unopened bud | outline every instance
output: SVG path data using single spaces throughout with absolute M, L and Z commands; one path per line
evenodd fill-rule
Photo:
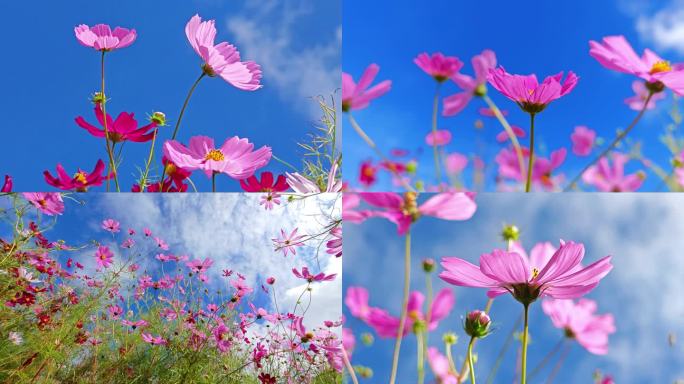
M 489 316 L 484 312 L 479 310 L 475 310 L 468 313 L 466 317 L 464 325 L 464 329 L 467 334 L 472 337 L 479 338 L 483 338 L 489 334 L 489 329 L 491 324 L 491 320 Z
M 432 259 L 428 258 L 423 260 L 422 263 L 423 270 L 427 273 L 429 273 L 433 271 L 435 266 L 435 261 Z
M 163 112 L 155 111 L 150 117 L 150 121 L 154 123 L 158 126 L 165 126 L 166 124 L 166 117 L 164 113 Z
M 518 227 L 514 225 L 506 225 L 502 231 L 501 235 L 505 241 L 517 241 L 519 240 L 520 232 Z
M 443 335 L 443 342 L 448 345 L 452 345 L 456 344 L 458 340 L 458 336 L 454 333 L 452 332 L 448 332 Z

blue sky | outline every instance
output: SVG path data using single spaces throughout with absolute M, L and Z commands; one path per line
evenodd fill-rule
M 673 333 L 679 340 L 684 332 L 684 303 L 680 297 L 684 284 L 679 274 L 672 272 L 684 270 L 681 250 L 684 245 L 682 211 L 684 200 L 680 195 L 628 194 L 621 195 L 577 194 L 558 194 L 536 195 L 483 193 L 477 196 L 478 210 L 470 221 L 452 222 L 423 217 L 413 227 L 413 270 L 412 289 L 425 290 L 420 261 L 425 258 L 439 259 L 444 256 L 457 256 L 476 263 L 480 254 L 505 246 L 498 237 L 503 225 L 513 223 L 521 228 L 523 245 L 529 250 L 536 242 L 564 239 L 584 243 L 586 250 L 585 262 L 589 263 L 607 255 L 613 255 L 614 269 L 588 297 L 598 302 L 600 312 L 610 312 L 615 315 L 617 332 L 611 336 L 608 356 L 593 356 L 575 344 L 555 383 L 589 383 L 595 369 L 612 374 L 618 383 L 672 382 L 683 377 L 684 355 L 681 344 L 668 347 L 668 334 Z M 404 239 L 397 236 L 395 226 L 384 220 L 376 219 L 359 225 L 345 224 L 344 261 L 344 289 L 353 285 L 366 286 L 370 292 L 370 304 L 388 309 L 394 316 L 399 314 L 401 301 Z M 485 380 L 499 350 L 520 312 L 521 306 L 508 295 L 495 300 L 491 314 L 497 331 L 476 346 L 479 357 L 477 368 L 479 382 Z M 454 348 L 455 358 L 460 359 L 465 350 L 461 321 L 466 311 L 483 307 L 487 301 L 484 289 L 454 287 L 456 306 L 452 313 L 430 337 L 434 346 L 444 332 L 452 330 L 460 334 L 460 342 Z M 542 312 L 539 302 L 531 307 L 531 338 L 528 367 L 534 367 L 560 339 L 560 332 Z M 357 343 L 353 363 L 371 367 L 375 373 L 374 379 L 367 382 L 381 382 L 389 376 L 393 340 L 377 338 L 372 349 Z M 398 383 L 415 383 L 415 336 L 409 336 L 403 344 Z M 495 382 L 512 382 L 514 373 L 514 356 L 512 348 L 505 359 Z M 370 328 L 351 316 L 345 307 L 344 312 L 358 339 L 361 332 L 372 332 Z M 435 291 L 448 286 L 434 275 Z M 549 372 L 549 367 L 534 382 L 544 382 Z
M 205 19 L 215 19 L 218 32 L 217 41 L 229 41 L 237 46 L 245 60 L 254 60 L 262 65 L 264 88 L 255 92 L 240 91 L 219 78 L 205 79 L 198 87 L 185 114 L 179 136 L 182 141 L 199 134 L 211 136 L 220 142 L 233 135 L 247 137 L 258 146 L 271 145 L 275 155 L 299 167 L 302 152 L 296 143 L 304 140 L 319 116 L 316 104 L 310 98 L 319 95 L 330 96 L 339 88 L 341 21 L 341 6 L 339 1 L 286 0 L 233 2 L 225 0 L 153 1 L 120 1 L 104 3 L 77 0 L 58 5 L 4 0 L 0 6 L 0 13 L 7 16 L 0 30 L 8 37 L 3 45 L 9 59 L 0 63 L 0 82 L 4 95 L 2 106 L 4 137 L 0 146 L 0 174 L 12 174 L 15 180 L 15 190 L 48 190 L 41 173 L 48 168 L 54 173 L 54 167 L 60 161 L 71 174 L 77 166 L 90 171 L 98 158 L 106 158 L 104 144 L 76 125 L 73 118 L 81 115 L 90 121 L 95 120 L 88 97 L 99 88 L 99 53 L 77 43 L 73 31 L 75 25 L 104 23 L 137 29 L 138 39 L 131 47 L 109 54 L 107 60 L 107 90 L 110 101 L 106 110 L 115 115 L 122 111 L 134 112 L 139 122 L 154 111 L 164 111 L 173 125 L 190 86 L 200 73 L 200 59 L 187 42 L 184 31 L 185 24 L 197 12 Z M 129 189 L 149 151 L 149 144 L 127 144 L 124 153 L 125 165 L 120 171 L 124 191 Z M 238 183 L 227 178 L 219 178 L 218 189 L 234 191 L 240 190 Z M 210 188 L 208 178 L 199 174 L 192 178 L 203 191 Z M 275 172 L 287 170 L 274 160 L 267 168 Z M 169 138 L 174 125 L 163 131 L 160 137 Z
M 681 0 L 648 1 L 644 0 L 576 1 L 562 4 L 540 0 L 528 0 L 513 2 L 456 2 L 444 0 L 420 3 L 405 1 L 396 2 L 349 0 L 344 2 L 343 70 L 358 78 L 369 63 L 376 62 L 381 68 L 378 80 L 393 79 L 392 90 L 365 110 L 354 112 L 357 121 L 381 147 L 384 153 L 395 147 L 425 151 L 421 175 L 430 182 L 434 181 L 431 149 L 425 147 L 424 136 L 430 130 L 434 82 L 413 63 L 413 58 L 423 52 L 440 52 L 459 57 L 465 64 L 464 73 L 473 74 L 469 58 L 487 48 L 496 51 L 498 62 L 512 73 L 535 73 L 540 77 L 571 69 L 581 77 L 579 84 L 571 94 L 552 104 L 537 117 L 537 148 L 542 156 L 559 147 L 570 149 L 570 135 L 576 125 L 586 125 L 597 131 L 600 138 L 613 139 L 616 129 L 626 127 L 636 114 L 622 102 L 631 94 L 632 77 L 605 69 L 588 54 L 588 41 L 616 34 L 624 34 L 639 53 L 648 46 L 672 62 L 681 61 L 684 53 L 682 15 L 684 4 Z M 450 150 L 470 155 L 482 152 L 491 162 L 500 147 L 493 137 L 502 130 L 495 119 L 479 117 L 477 110 L 485 104 L 476 99 L 465 111 L 455 117 L 439 119 L 438 127 L 450 130 L 454 136 Z M 632 140 L 643 142 L 645 155 L 667 167 L 670 161 L 658 139 L 669 119 L 667 114 L 673 103 L 669 94 L 656 111 L 650 111 L 631 135 Z M 345 133 L 346 179 L 356 181 L 360 162 L 372 157 L 372 152 L 350 128 Z M 489 93 L 499 107 L 510 112 L 509 121 L 529 131 L 529 118 L 510 101 L 489 86 Z M 570 156 L 561 170 L 572 178 L 590 159 Z M 653 190 L 660 186 L 659 178 L 649 173 L 644 189 Z M 375 189 L 384 191 L 391 187 L 388 175 L 384 175 Z M 451 82 L 443 87 L 443 95 L 455 93 L 459 87 Z M 488 174 L 489 190 L 493 189 L 495 167 L 492 163 Z M 484 130 L 476 130 L 473 122 L 479 118 L 485 122 Z M 628 164 L 628 170 L 642 168 L 638 162 Z
M 131 227 L 138 232 L 134 237 L 137 244 L 145 244 L 142 228 L 150 228 L 153 234 L 165 240 L 170 246 L 169 254 L 187 255 L 192 259 L 212 258 L 215 262 L 208 273 L 212 290 L 225 289 L 226 280 L 221 275 L 223 269 L 231 269 L 246 276 L 249 286 L 258 288 L 268 276 L 276 277 L 275 286 L 280 310 L 292 309 L 305 284 L 291 273 L 291 269 L 306 266 L 317 272 L 322 269 L 328 273 L 341 273 L 341 260 L 328 257 L 324 248 L 319 258 L 320 268 L 316 262 L 317 243 L 299 248 L 297 255 L 284 258 L 281 252 L 274 252 L 272 238 L 277 237 L 281 228 L 289 232 L 295 227 L 300 228 L 300 233 L 317 234 L 326 222 L 322 212 L 330 212 L 339 217 L 338 194 L 323 194 L 266 211 L 259 204 L 259 194 L 236 194 L 238 193 L 149 195 L 93 193 L 75 196 L 80 204 L 70 198 L 66 198 L 66 211 L 46 234 L 50 241 L 61 239 L 74 246 L 88 245 L 93 239 L 108 245 L 116 252 L 118 244 L 128 237 L 127 230 Z M 307 326 L 321 325 L 322 321 L 340 319 L 341 278 L 314 287 L 312 305 L 304 319 Z M 62 254 L 59 259 L 64 264 L 69 256 L 80 262 L 92 273 L 95 267 L 94 249 L 89 247 L 82 251 Z M 147 260 L 140 261 L 141 270 L 147 269 L 156 279 L 161 275 L 160 262 L 153 257 L 159 252 L 154 249 L 147 253 L 143 248 L 142 253 Z M 116 235 L 116 243 L 112 242 L 110 234 L 101 229 L 101 223 L 106 217 L 120 221 L 122 232 Z M 272 311 L 272 301 L 255 288 L 256 303 Z M 8 197 L 0 197 L 0 207 L 5 207 L 9 201 Z M 9 227 L 3 224 L 0 233 L 4 237 Z

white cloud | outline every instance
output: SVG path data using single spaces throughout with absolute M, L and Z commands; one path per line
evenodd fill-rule
M 659 3 L 665 5 L 655 9 L 653 2 L 635 1 L 622 1 L 619 3 L 622 10 L 629 15 L 635 17 L 635 27 L 641 38 L 644 42 L 654 44 L 656 49 L 663 50 L 673 50 L 680 54 L 684 54 L 684 1 L 680 0 L 670 0 L 672 1 Z
M 342 37 L 341 26 L 332 24 L 335 20 L 330 20 L 328 29 L 321 30 L 316 32 L 325 39 L 325 43 L 302 45 L 303 41 L 309 40 L 311 36 L 302 36 L 303 31 L 298 31 L 296 27 L 305 18 L 316 18 L 312 1 L 294 0 L 279 1 L 273 0 L 251 0 L 246 2 L 243 14 L 230 16 L 227 21 L 228 28 L 233 35 L 245 58 L 256 61 L 263 67 L 265 87 L 276 86 L 283 99 L 294 103 L 299 109 L 318 117 L 321 111 L 309 98 L 320 96 L 329 96 L 340 87 L 341 65 L 341 41 Z

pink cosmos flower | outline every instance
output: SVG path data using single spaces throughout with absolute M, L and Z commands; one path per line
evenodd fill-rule
M 573 144 L 572 150 L 575 155 L 580 156 L 586 156 L 590 154 L 595 143 L 596 137 L 596 132 L 592 130 L 585 126 L 577 126 L 574 131 L 571 135 L 571 140 Z
M 110 305 L 108 308 L 108 313 L 109 313 L 111 317 L 115 318 L 115 319 L 120 317 L 123 313 L 123 308 L 117 305 Z
M 547 190 L 552 190 L 558 187 L 564 180 L 564 175 L 554 175 L 555 171 L 562 165 L 566 158 L 568 152 L 564 147 L 556 151 L 553 151 L 548 159 L 543 157 L 535 157 L 533 164 L 532 175 L 532 181 L 533 185 L 541 187 Z M 503 148 L 497 155 L 495 160 L 499 167 L 498 172 L 500 177 L 522 182 L 526 175 L 521 174 L 517 159 L 515 152 L 512 148 Z M 523 146 L 522 150 L 524 159 L 529 159 L 529 150 Z
M 569 299 L 578 298 L 594 289 L 598 284 L 612 269 L 611 256 L 607 256 L 586 267 L 581 267 L 580 264 L 584 256 L 584 245 L 571 242 L 561 242 L 560 248 L 556 251 L 541 269 L 520 253 L 496 249 L 491 253 L 481 255 L 479 267 L 459 258 L 453 257 L 442 258 L 442 266 L 446 269 L 438 276 L 449 284 L 460 286 L 489 288 L 487 295 L 491 298 L 510 292 L 514 298 L 526 306 L 541 297 L 550 297 L 560 299 Z
M 102 228 L 107 231 L 112 233 L 116 233 L 120 231 L 120 224 L 119 222 L 115 220 L 110 218 L 111 219 L 107 219 L 102 222 Z
M 337 227 L 333 228 L 330 232 L 331 239 L 327 241 L 326 245 L 327 249 L 327 254 L 333 255 L 336 257 L 341 257 L 343 249 L 342 232 L 342 225 Z
M 268 278 L 267 278 L 266 282 L 268 283 L 266 284 L 273 285 L 276 281 L 274 277 L 270 277 Z
M 512 124 L 511 129 L 516 137 L 523 138 L 525 137 L 526 133 L 522 128 L 518 126 L 513 125 Z M 504 130 L 497 134 L 496 138 L 497 142 L 502 143 L 506 142 L 510 139 L 507 132 Z
M 342 217 L 345 222 L 349 222 L 353 223 L 358 224 L 362 222 L 367 218 L 371 216 L 371 212 L 367 210 L 357 211 L 356 208 L 360 205 L 361 199 L 358 194 L 345 193 L 342 197 Z
M 288 236 L 281 228 L 281 234 L 280 238 L 276 238 L 272 239 L 275 245 L 275 251 L 282 251 L 284 256 L 287 256 L 289 252 L 293 255 L 296 255 L 296 247 L 300 247 L 304 245 L 302 240 L 307 236 L 305 235 L 297 235 L 298 228 L 295 228 Z
M 205 258 L 204 260 L 200 260 L 198 259 L 187 262 L 186 261 L 186 266 L 193 272 L 198 274 L 202 274 L 208 270 L 213 264 L 213 260 L 209 258 Z
M 542 303 L 542 309 L 551 319 L 555 327 L 564 330 L 565 336 L 576 341 L 591 353 L 599 355 L 605 355 L 608 351 L 608 336 L 616 331 L 612 314 L 596 315 L 597 305 L 595 301 L 587 299 L 581 299 L 576 303 L 572 300 L 544 300 Z
M 10 175 L 6 175 L 5 174 L 4 183 L 1 189 L 0 187 L 0 192 L 4 193 L 8 193 L 12 191 L 13 184 L 13 180 L 11 176 Z
M 377 166 L 374 166 L 371 161 L 365 161 L 361 163 L 359 177 L 359 181 L 365 188 L 369 188 L 371 186 L 376 182 L 377 178 L 377 173 L 378 169 Z
M 449 361 L 446 357 L 439 352 L 437 348 L 429 347 L 427 354 L 428 362 L 435 375 L 439 381 L 440 384 L 458 384 L 460 380 L 458 372 L 452 372 Z
M 458 71 L 462 68 L 463 64 L 457 57 L 443 55 L 440 51 L 431 55 L 424 53 L 419 54 L 414 60 L 414 63 L 426 73 L 432 77 L 438 82 L 442 83 L 458 73 Z
M 419 206 L 417 202 L 417 193 L 407 193 L 403 196 L 393 193 L 360 193 L 359 195 L 366 203 L 384 210 L 380 211 L 373 211 L 372 216 L 383 217 L 396 224 L 400 235 L 405 234 L 409 229 L 410 225 L 421 216 L 431 216 L 446 220 L 466 220 L 473 216 L 477 206 L 469 194 L 458 192 L 446 192 L 432 195 L 429 199 Z
M 369 87 L 379 72 L 380 67 L 373 63 L 366 69 L 359 80 L 358 84 L 355 83 L 351 75 L 345 72 L 342 73 L 342 111 L 347 112 L 353 110 L 357 110 L 366 108 L 372 100 L 382 96 L 390 90 L 392 84 L 390 80 L 385 80 L 370 88 Z
M 447 130 L 437 130 L 436 132 L 432 132 L 428 133 L 425 139 L 427 145 L 433 146 L 434 145 L 439 146 L 443 146 L 449 144 L 452 138 L 452 133 Z
M 167 341 L 161 336 L 155 336 L 149 333 L 141 333 L 141 336 L 143 340 L 147 343 L 154 345 L 163 345 L 167 344 Z
M 489 70 L 488 80 L 491 85 L 505 96 L 512 100 L 522 109 L 526 112 L 534 114 L 543 111 L 549 103 L 566 95 L 572 91 L 577 84 L 579 79 L 571 70 L 563 82 L 563 72 L 548 77 L 540 84 L 537 79 L 536 75 L 516 75 L 506 72 L 503 67 Z
M 64 212 L 64 204 L 60 193 L 36 192 L 26 192 L 22 194 L 25 199 L 43 213 L 50 216 L 59 215 Z
M 286 173 L 286 178 L 289 185 L 296 193 L 304 195 L 311 194 L 316 194 L 326 192 L 341 192 L 343 185 L 342 181 L 337 178 L 337 174 L 339 167 L 338 163 L 334 161 L 328 174 L 327 184 L 320 186 L 317 183 L 298 173 Z
M 267 171 L 261 173 L 261 181 L 254 175 L 253 175 L 244 180 L 240 180 L 240 184 L 243 190 L 247 192 L 283 192 L 289 189 L 286 179 L 284 175 L 278 175 L 274 183 L 273 173 Z
M 483 96 L 486 91 L 487 76 L 490 70 L 495 68 L 497 63 L 495 53 L 490 50 L 485 50 L 481 53 L 473 57 L 471 61 L 475 74 L 475 78 L 461 73 L 457 73 L 450 77 L 463 91 L 444 98 L 443 105 L 443 116 L 452 116 L 462 111 L 468 104 L 474 96 Z M 484 108 L 490 113 L 494 116 L 492 112 L 489 108 Z
M 137 321 L 122 320 L 122 324 L 126 326 L 129 326 L 135 329 L 139 327 L 143 327 L 148 325 L 148 322 L 142 319 Z
M 635 80 L 632 84 L 632 88 L 635 94 L 635 95 L 625 99 L 624 102 L 632 109 L 638 111 L 644 108 L 644 104 L 648 98 L 650 92 L 643 81 Z M 666 96 L 664 93 L 660 92 L 652 95 L 648 103 L 645 107 L 646 110 L 650 110 L 656 108 L 656 102 L 665 98 Z
M 367 324 L 374 329 L 380 337 L 397 337 L 400 319 L 389 315 L 385 310 L 377 308 L 371 308 L 366 319 Z M 448 316 L 455 302 L 455 297 L 450 289 L 444 288 L 438 292 L 433 301 L 431 307 L 431 312 L 430 322 L 427 327 L 431 331 L 437 328 L 439 322 Z M 420 292 L 415 291 L 410 294 L 407 309 L 407 317 L 404 329 L 404 336 L 408 334 L 413 328 L 413 324 L 417 321 L 426 321 L 426 315 L 423 311 L 425 296 Z
M 584 182 L 594 186 L 599 190 L 605 192 L 633 192 L 640 188 L 645 178 L 645 173 L 639 172 L 627 175 L 624 174 L 624 166 L 629 160 L 629 156 L 618 152 L 613 152 L 611 156 L 612 158 L 612 167 L 607 157 L 602 157 L 596 165 L 590 167 L 582 176 Z
M 242 180 L 252 176 L 256 170 L 266 165 L 271 160 L 271 147 L 264 146 L 253 152 L 254 145 L 247 140 L 235 136 L 226 140 L 220 148 L 216 148 L 213 139 L 205 136 L 195 136 L 189 139 L 189 146 L 186 147 L 177 141 L 171 140 L 164 143 L 163 151 L 166 157 L 176 165 L 186 170 L 200 169 L 210 178 L 214 172 L 224 173 L 235 179 Z
M 214 20 L 204 21 L 196 14 L 188 22 L 185 29 L 186 36 L 190 44 L 197 54 L 204 60 L 203 69 L 204 73 L 211 77 L 219 76 L 235 87 L 242 90 L 253 91 L 263 87 L 260 83 L 262 72 L 259 65 L 251 61 L 241 62 L 240 52 L 232 45 L 227 42 L 222 42 L 215 45 L 215 38 L 217 33 Z
M 112 264 L 113 260 L 113 254 L 111 250 L 106 246 L 99 246 L 95 254 L 96 261 L 99 268 L 108 268 Z
M 309 271 L 308 267 L 302 267 L 301 272 L 295 268 L 292 269 L 293 274 L 297 277 L 301 279 L 307 280 L 309 283 L 327 281 L 333 281 L 337 274 L 333 274 L 327 275 L 322 272 L 315 275 L 312 275 Z
M 679 95 L 684 95 L 684 64 L 672 64 L 665 60 L 649 49 L 644 50 L 643 54 L 640 58 L 623 35 L 604 37 L 601 43 L 594 41 L 590 41 L 590 55 L 606 68 L 624 73 L 632 74 L 646 81 L 646 87 L 655 93 L 662 91 L 665 86 Z
M 445 167 L 448 174 L 453 175 L 457 175 L 461 173 L 466 167 L 468 163 L 468 159 L 465 155 L 458 153 L 454 152 L 446 156 L 445 163 Z
M 74 28 L 75 35 L 78 41 L 83 45 L 99 51 L 110 51 L 117 49 L 124 48 L 132 44 L 136 39 L 137 35 L 135 29 L 130 30 L 125 28 L 117 27 L 112 31 L 109 25 L 103 24 L 98 24 L 92 27 L 82 24 Z
M 496 115 L 492 109 L 487 107 L 481 107 L 478 111 L 478 112 L 481 116 L 493 118 L 497 116 Z M 501 115 L 505 117 L 506 116 L 508 116 L 509 111 L 505 110 L 500 110 Z
M 270 192 L 260 197 L 260 205 L 263 205 L 266 210 L 272 210 L 274 207 L 274 205 L 280 205 L 281 203 L 280 197 L 281 195 L 277 193 L 273 192 Z
M 342 328 L 342 343 L 345 350 L 349 359 L 351 359 L 353 354 L 354 349 L 356 344 L 356 340 L 352 330 L 348 328 Z
M 46 182 L 50 185 L 63 190 L 75 190 L 79 192 L 85 192 L 90 186 L 98 186 L 114 175 L 103 175 L 105 168 L 105 166 L 102 160 L 98 160 L 93 171 L 89 174 L 79 168 L 72 178 L 69 176 L 61 164 L 57 164 L 56 169 L 57 173 L 57 177 L 53 177 L 49 171 L 44 171 L 44 177 Z
M 138 123 L 135 119 L 133 113 L 121 112 L 115 121 L 108 112 L 107 117 L 107 125 L 108 137 L 113 143 L 117 143 L 126 141 L 139 142 L 147 142 L 153 138 L 154 133 L 149 131 L 157 127 L 157 123 L 153 122 L 142 127 L 138 128 Z M 76 124 L 88 131 L 92 136 L 105 138 L 104 128 L 100 129 L 87 122 L 83 117 L 79 116 L 75 119 Z M 97 103 L 94 109 L 97 120 L 102 127 L 104 126 L 104 117 L 100 103 Z

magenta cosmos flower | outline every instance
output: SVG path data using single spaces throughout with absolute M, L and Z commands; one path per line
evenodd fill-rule
M 32 192 L 22 193 L 24 198 L 28 201 L 44 214 L 52 216 L 62 214 L 64 211 L 64 203 L 60 193 Z
M 596 132 L 592 130 L 585 126 L 576 126 L 574 131 L 571 135 L 571 140 L 573 144 L 572 150 L 575 155 L 580 156 L 586 156 L 590 154 L 595 143 L 596 137 Z
M 288 190 L 289 186 L 284 175 L 278 175 L 275 180 L 272 172 L 262 172 L 260 181 L 255 175 L 243 180 L 240 180 L 240 184 L 243 190 L 247 192 L 283 192 Z
M 105 219 L 102 223 L 101 227 L 105 230 L 112 233 L 118 233 L 120 230 L 120 223 L 117 221 L 113 219 Z
M 355 83 L 351 75 L 344 72 L 342 74 L 342 111 L 347 112 L 353 110 L 363 109 L 367 107 L 371 101 L 387 93 L 391 88 L 391 80 L 385 80 L 370 88 L 369 87 L 377 75 L 380 69 L 378 65 L 373 63 L 366 69 L 357 83 Z
M 337 274 L 333 274 L 327 275 L 322 272 L 315 275 L 311 274 L 308 267 L 302 267 L 301 272 L 295 268 L 292 269 L 293 274 L 298 278 L 305 280 L 310 283 L 316 282 L 329 281 L 333 281 Z
M 185 30 L 188 41 L 195 51 L 204 61 L 203 69 L 204 73 L 211 77 L 219 76 L 235 87 L 242 90 L 253 91 L 262 87 L 260 80 L 262 77 L 262 72 L 259 65 L 254 62 L 250 61 L 241 62 L 240 54 L 235 47 L 227 42 L 222 42 L 215 45 L 214 43 L 216 35 L 215 20 L 203 21 L 200 16 L 196 14 L 190 20 L 187 24 Z
M 657 93 L 667 87 L 679 95 L 684 95 L 684 64 L 672 64 L 665 60 L 649 49 L 645 49 L 640 58 L 623 35 L 604 37 L 601 43 L 594 41 L 590 41 L 590 55 L 606 68 L 624 73 L 632 74 L 646 81 L 646 86 L 650 92 Z
M 360 168 L 359 177 L 359 181 L 363 187 L 368 188 L 374 184 L 377 179 L 377 175 L 378 167 L 373 165 L 371 161 L 365 161 L 361 163 Z
M 396 224 L 400 235 L 405 234 L 409 229 L 410 225 L 422 216 L 430 216 L 448 220 L 467 220 L 476 212 L 477 205 L 469 194 L 458 192 L 451 192 L 435 194 L 419 206 L 417 202 L 418 194 L 409 192 L 403 196 L 393 193 L 359 193 L 360 198 L 374 207 L 383 208 L 383 211 L 372 211 L 371 216 L 383 217 Z
M 646 105 L 644 105 L 649 96 L 650 92 L 644 82 L 636 80 L 632 84 L 632 90 L 634 91 L 635 95 L 625 99 L 624 102 L 628 105 L 630 109 L 638 111 L 644 108 L 648 110 L 654 109 L 656 106 L 656 102 L 665 98 L 667 96 L 663 93 L 656 93 L 652 95 L 650 99 Z
M 596 315 L 597 305 L 595 301 L 587 299 L 581 299 L 577 302 L 570 300 L 544 300 L 542 303 L 542 309 L 551 319 L 555 327 L 563 330 L 566 337 L 575 340 L 591 353 L 599 355 L 605 355 L 608 351 L 608 347 L 609 335 L 615 332 L 614 317 L 610 314 Z
M 452 134 L 447 130 L 436 130 L 438 131 L 428 133 L 425 139 L 426 144 L 431 146 L 435 145 L 438 146 L 442 146 L 446 145 L 450 143 L 452 138 Z
M 149 333 L 141 333 L 141 336 L 143 340 L 147 343 L 154 345 L 163 345 L 167 344 L 167 341 L 161 336 L 155 336 Z
M 446 170 L 449 175 L 457 175 L 461 173 L 466 167 L 468 163 L 468 157 L 462 154 L 454 152 L 446 156 L 445 161 L 445 166 Z
M 555 175 L 555 171 L 562 165 L 566 158 L 567 152 L 566 148 L 562 148 L 552 152 L 548 158 L 535 156 L 533 161 L 532 176 L 532 184 L 548 190 L 552 190 L 559 186 L 564 179 L 563 175 Z M 523 181 L 526 175 L 521 174 L 516 155 L 512 148 L 503 148 L 497 155 L 495 160 L 499 167 L 498 172 L 499 176 L 503 178 L 508 178 L 517 181 Z M 528 148 L 522 147 L 522 150 L 524 159 L 529 160 L 530 152 Z
M 444 257 L 441 263 L 445 270 L 438 276 L 448 283 L 461 286 L 489 288 L 487 295 L 491 298 L 508 293 L 524 305 L 528 305 L 541 297 L 548 297 L 560 299 L 569 299 L 578 298 L 594 289 L 598 284 L 612 269 L 611 256 L 607 256 L 586 267 L 580 265 L 584 255 L 584 246 L 578 243 L 561 241 L 561 245 L 543 266 L 539 261 L 534 261 L 515 251 L 511 252 L 497 249 L 490 253 L 481 255 L 478 267 L 462 259 L 454 257 Z
M 538 82 L 536 75 L 521 75 L 511 74 L 505 71 L 504 67 L 500 67 L 489 71 L 488 80 L 491 85 L 505 96 L 512 100 L 522 109 L 526 112 L 533 114 L 543 111 L 549 103 L 571 92 L 577 84 L 579 78 L 571 70 L 563 81 L 563 71 L 553 76 L 546 77 L 542 83 Z
M 113 176 L 114 175 L 103 175 L 105 168 L 105 166 L 102 160 L 98 160 L 92 172 L 88 173 L 79 168 L 72 178 L 69 176 L 61 164 L 57 164 L 56 169 L 57 177 L 53 177 L 49 171 L 44 171 L 44 178 L 48 184 L 63 190 L 75 190 L 79 192 L 85 192 L 89 187 L 101 185 L 104 181 Z
M 95 254 L 96 261 L 99 268 L 108 268 L 112 264 L 113 254 L 111 250 L 106 246 L 99 246 Z
M 463 65 L 463 62 L 456 57 L 450 56 L 446 56 L 440 52 L 438 52 L 431 55 L 424 53 L 419 54 L 414 60 L 414 63 L 426 73 L 432 77 L 438 82 L 443 82 L 456 75 Z
M 147 142 L 153 138 L 154 133 L 149 131 L 157 127 L 157 123 L 153 121 L 142 127 L 138 128 L 138 122 L 136 121 L 133 113 L 121 112 L 115 120 L 107 113 L 107 129 L 109 138 L 113 143 L 117 143 L 126 141 L 139 142 Z M 87 122 L 83 117 L 79 116 L 74 120 L 80 127 L 86 130 L 92 135 L 96 137 L 105 137 L 104 128 L 100 129 Z M 95 109 L 95 114 L 100 126 L 104 126 L 104 118 L 100 103 L 96 103 Z
M 204 171 L 207 176 L 211 177 L 213 173 L 224 173 L 236 179 L 242 180 L 252 176 L 256 170 L 266 165 L 271 160 L 271 148 L 265 145 L 254 152 L 254 144 L 250 143 L 248 139 L 242 139 L 236 136 L 226 140 L 220 148 L 216 147 L 213 139 L 205 136 L 195 136 L 190 138 L 188 148 L 177 141 L 173 140 L 165 142 L 163 149 L 165 156 L 179 167 L 189 171 L 197 169 Z
M 607 156 L 602 157 L 597 164 L 587 169 L 582 176 L 583 181 L 594 186 L 599 190 L 605 192 L 632 192 L 640 188 L 645 178 L 645 173 L 640 171 L 629 175 L 625 175 L 624 168 L 625 164 L 629 161 L 629 156 L 618 152 L 611 153 L 612 163 L 612 167 Z
M 342 215 L 343 221 L 357 224 L 361 223 L 371 216 L 371 212 L 367 210 L 357 210 L 361 203 L 361 199 L 358 194 L 345 193 L 342 197 Z
M 272 240 L 275 245 L 275 251 L 282 251 L 284 256 L 287 256 L 289 252 L 293 255 L 296 255 L 296 247 L 300 247 L 304 245 L 304 240 L 306 237 L 306 235 L 297 235 L 298 229 L 299 228 L 295 228 L 288 236 L 285 231 L 281 229 L 281 234 L 279 238 L 273 238 Z
M 0 192 L 5 193 L 11 192 L 13 187 L 13 180 L 11 176 L 9 175 L 5 175 L 4 182 L 2 186 L 2 188 L 0 188 Z
M 481 53 L 473 57 L 471 61 L 475 74 L 475 78 L 461 73 L 457 73 L 450 77 L 463 91 L 447 97 L 443 101 L 443 116 L 452 116 L 462 111 L 468 104 L 474 96 L 484 96 L 486 92 L 487 77 L 490 70 L 495 68 L 497 62 L 495 53 L 490 50 L 485 50 Z M 487 116 L 495 116 L 490 108 L 485 108 Z
M 132 44 L 136 39 L 137 35 L 135 29 L 129 29 L 117 27 L 112 31 L 109 25 L 103 24 L 98 24 L 92 27 L 82 24 L 74 28 L 75 35 L 78 41 L 83 45 L 99 51 L 110 51 L 117 49 L 124 48 Z

